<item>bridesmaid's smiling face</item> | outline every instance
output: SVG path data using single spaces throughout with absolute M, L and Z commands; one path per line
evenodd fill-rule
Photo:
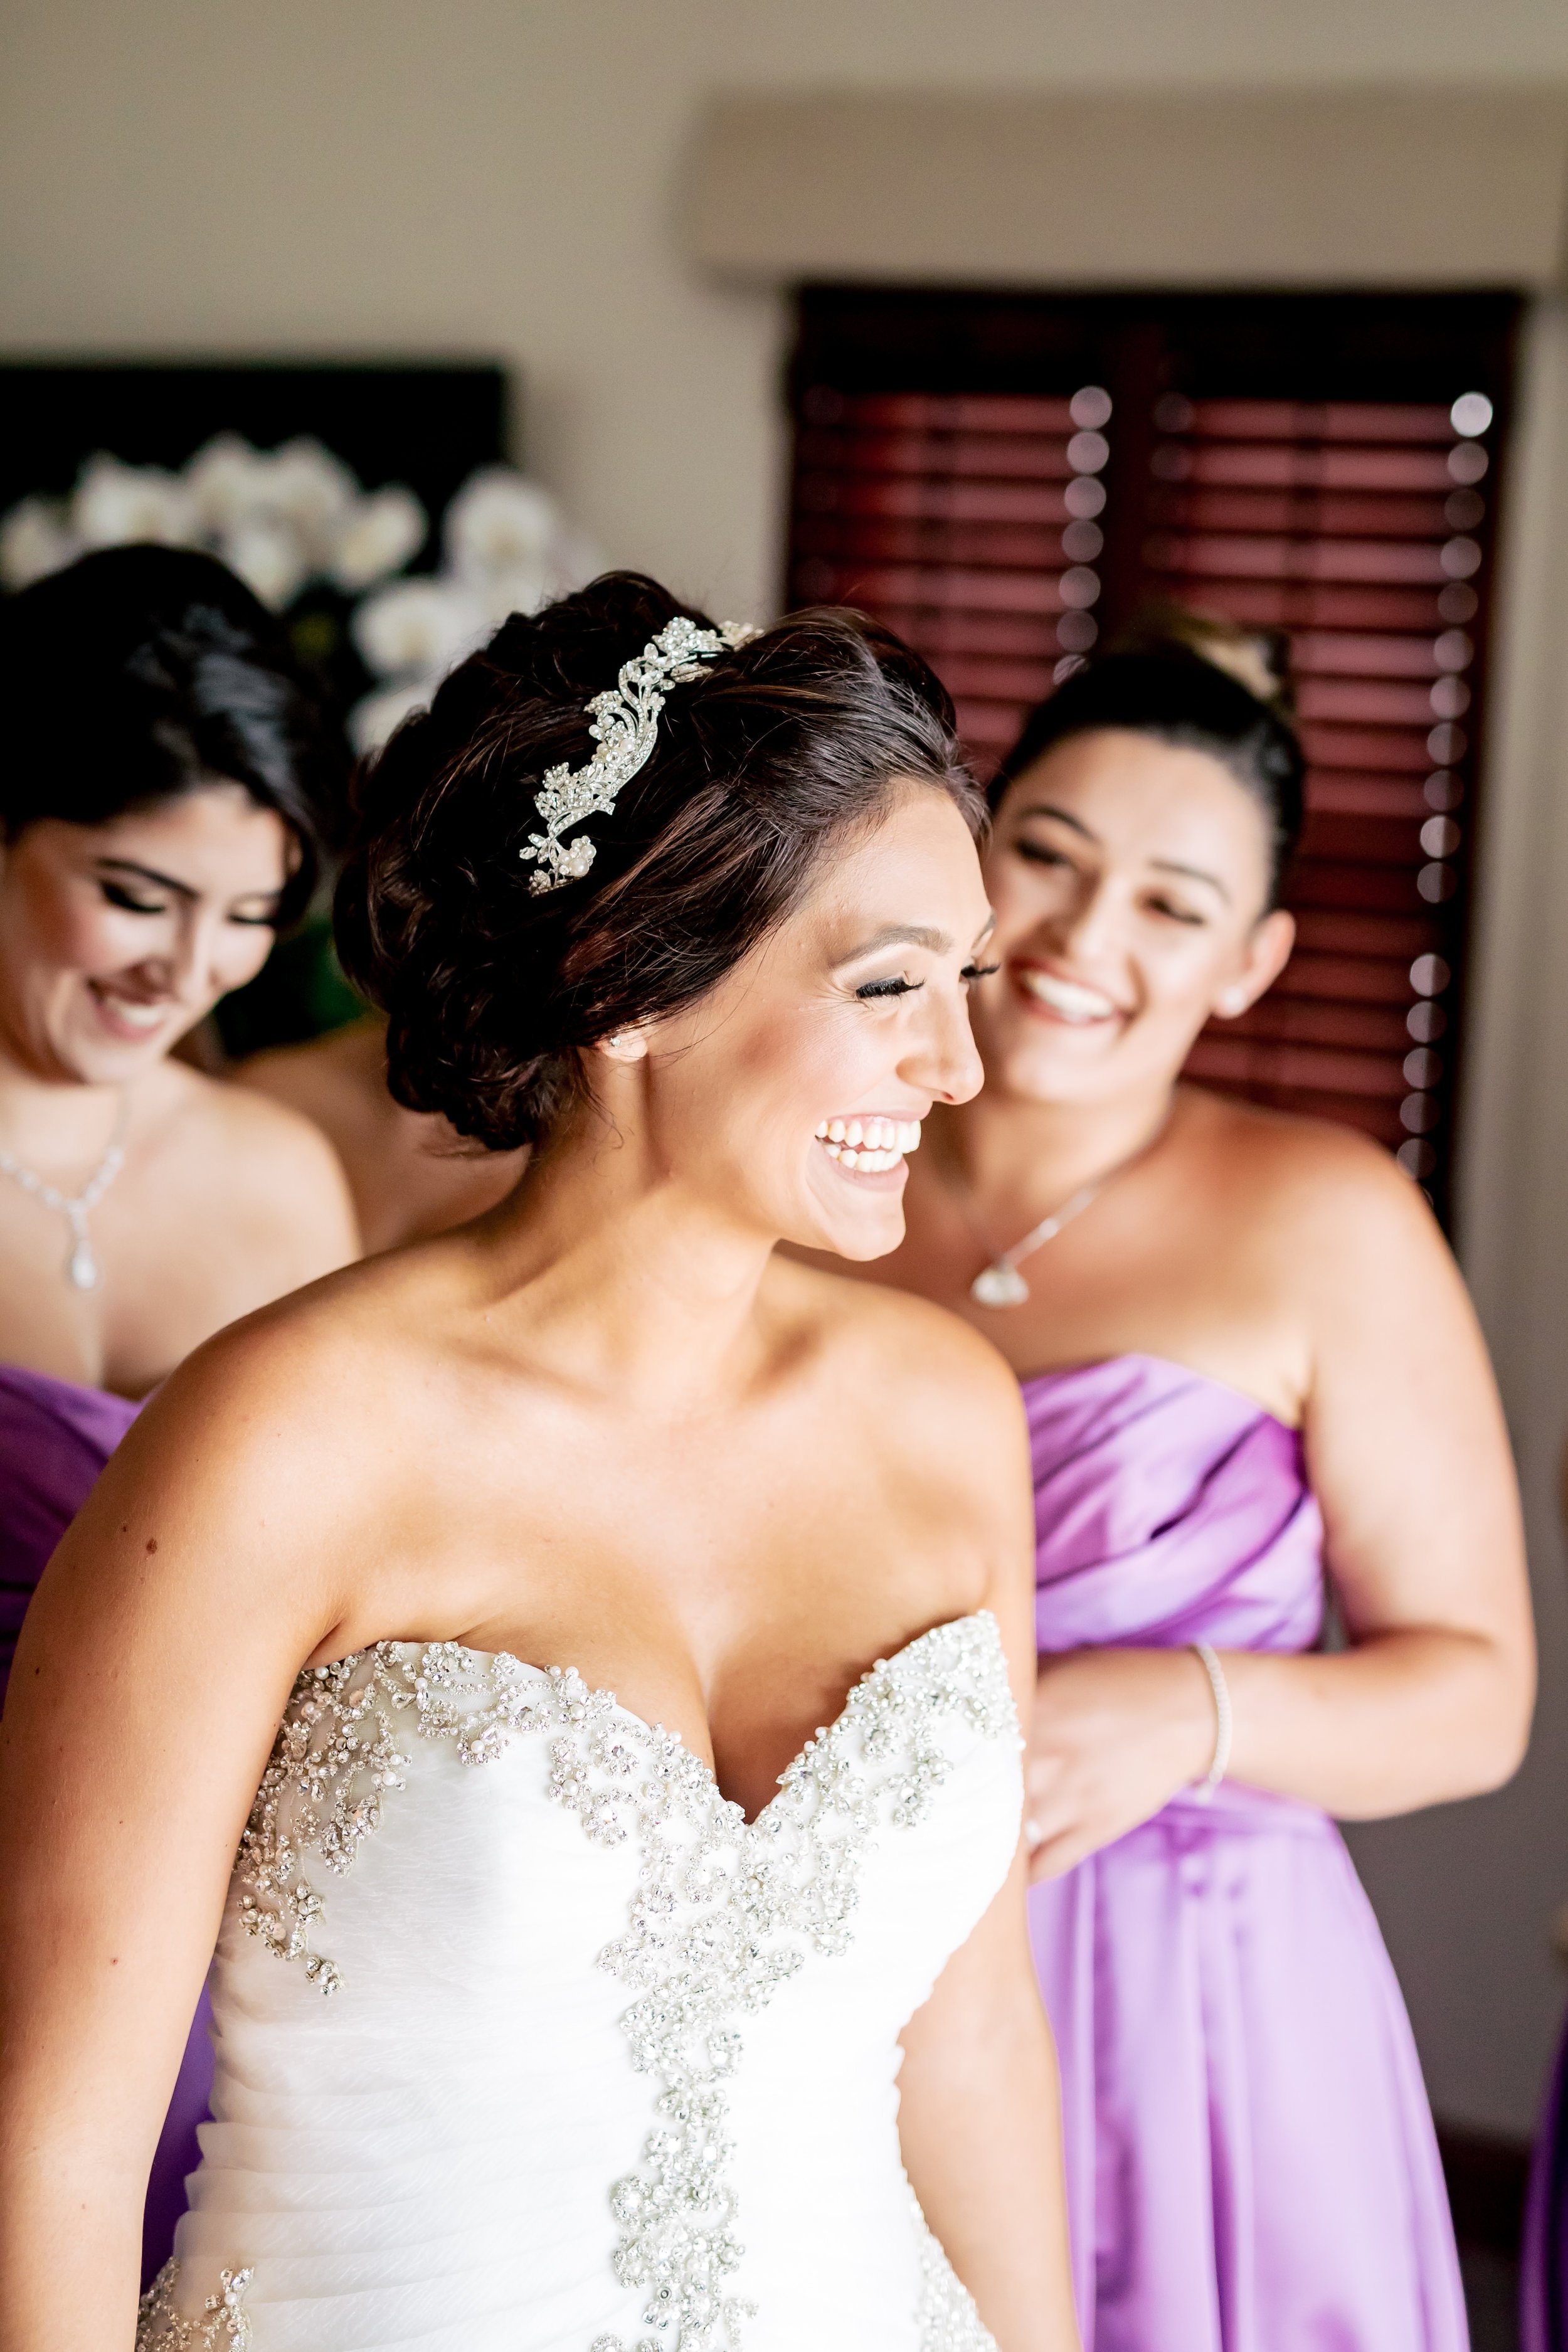
M 93 1084 L 127 1082 L 163 1055 L 228 992 L 257 975 L 273 943 L 279 899 L 291 863 L 291 842 L 279 815 L 258 805 L 239 784 L 216 783 L 90 826 L 45 817 L 27 825 L 0 854 L 0 1038 L 15 1058 L 40 1074 Z
M 1261 995 L 1284 965 L 1295 935 L 1290 916 L 1269 910 L 1268 820 L 1241 782 L 1212 755 L 1118 729 L 1101 729 L 1063 740 L 1008 788 L 998 813 L 984 866 L 997 920 L 993 956 L 1001 968 L 978 992 L 974 1020 L 991 1086 L 1040 1101 L 1106 1100 L 1126 1091 L 1167 1086 L 1209 1017 L 1236 1017 Z
M 886 1255 L 902 1240 L 906 1156 L 932 1102 L 961 1103 L 977 1092 L 983 1076 L 968 1018 L 971 984 L 989 960 L 990 914 L 974 845 L 962 814 L 944 792 L 912 783 L 897 787 L 880 816 L 829 851 L 805 901 L 694 1008 L 643 1030 L 626 1055 L 645 1063 L 641 1112 L 657 1167 L 737 1223 L 800 1245 L 861 1260 Z

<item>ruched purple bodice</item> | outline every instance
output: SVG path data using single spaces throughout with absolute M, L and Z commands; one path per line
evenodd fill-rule
M 140 1407 L 121 1398 L 12 1365 L 0 1365 L 0 1703 L 4 1698 L 26 1610 L 50 1557 Z M 153 2165 L 144 2215 L 143 2284 L 169 2256 L 174 2223 L 184 2208 L 184 2179 L 198 2162 L 197 2126 L 207 2115 L 212 2076 L 208 2001 L 204 1991 Z
M 1042 1653 L 1093 1644 L 1180 1645 L 1202 1639 L 1224 1647 L 1289 1653 L 1309 1649 L 1319 1637 L 1323 1608 L 1321 1515 L 1304 1481 L 1300 1437 L 1238 1392 L 1164 1360 L 1139 1356 L 1043 1376 L 1024 1387 L 1037 1484 L 1037 1628 Z
M 1211 1805 L 1180 1795 L 1152 1819 L 1030 1895 L 1035 1956 L 1060 2053 L 1074 2273 L 1086 2352 L 1463 2352 L 1468 2339 L 1446 2193 L 1408 2021 L 1376 1925 L 1336 1828 L 1318 1808 L 1226 1781 Z M 1037 1497 L 1038 1644 L 1047 1654 L 1089 1646 L 1182 1646 L 1297 1654 L 1317 1642 L 1323 1616 L 1322 1528 L 1298 1435 L 1246 1396 L 1179 1364 L 1129 1355 L 1026 1381 Z
M 10 1365 L 0 1365 L 0 1703 L 4 1696 L 26 1609 L 48 1559 L 139 1408 L 122 1398 Z

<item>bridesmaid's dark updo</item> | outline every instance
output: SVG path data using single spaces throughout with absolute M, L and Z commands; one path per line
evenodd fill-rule
M 546 770 L 562 761 L 580 769 L 594 752 L 585 709 L 678 614 L 715 625 L 647 577 L 612 573 L 531 618 L 516 614 L 442 684 L 429 710 L 411 716 L 358 782 L 358 824 L 336 897 L 339 952 L 354 982 L 387 1013 L 390 1088 L 405 1107 L 444 1114 L 458 1131 L 498 1151 L 543 1142 L 585 1097 L 582 1051 L 618 1029 L 687 1008 L 711 989 L 797 906 L 833 844 L 875 818 L 892 787 L 905 778 L 948 793 L 977 834 L 984 808 L 957 747 L 951 700 L 925 664 L 888 630 L 852 612 L 826 608 L 798 613 L 740 648 L 704 661 L 697 682 L 671 688 L 648 762 L 622 790 L 613 813 L 586 821 L 597 854 L 585 877 L 538 894 L 519 852 L 541 825 L 534 801 Z
M 324 845 L 340 819 L 344 759 L 279 624 L 223 563 L 200 551 L 139 544 L 98 551 L 0 602 L 0 710 L 4 711 L 5 748 L 0 760 L 0 829 L 9 841 L 43 818 L 94 827 L 225 782 L 240 784 L 254 803 L 280 817 L 296 846 L 279 911 L 280 925 L 302 912 L 311 897 Z
M 1114 652 L 1078 671 L 1032 713 L 992 782 L 991 806 L 996 809 L 1009 786 L 1063 741 L 1099 730 L 1130 730 L 1176 747 L 1204 751 L 1234 776 L 1257 804 L 1269 836 L 1269 907 L 1274 905 L 1303 823 L 1305 761 L 1298 738 L 1283 714 L 1202 653 L 1172 647 L 1155 651 Z

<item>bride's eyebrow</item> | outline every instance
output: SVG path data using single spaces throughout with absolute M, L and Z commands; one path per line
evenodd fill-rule
M 884 927 L 837 961 L 839 966 L 847 965 L 895 945 L 916 945 L 940 956 L 951 953 L 953 942 L 946 933 L 937 929 L 915 925 L 891 925 Z

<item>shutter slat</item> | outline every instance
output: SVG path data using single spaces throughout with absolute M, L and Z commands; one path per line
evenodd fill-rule
M 1201 394 L 1173 392 L 1188 363 L 1169 303 L 1102 362 L 1106 393 L 984 389 L 987 352 L 1016 348 L 1010 321 L 1048 314 L 1057 322 L 1038 349 L 1079 348 L 1094 301 L 993 300 L 997 327 L 958 344 L 909 329 L 921 304 L 952 300 L 908 294 L 884 364 L 895 371 L 923 349 L 941 385 L 801 383 L 795 450 L 791 583 L 795 601 L 845 601 L 876 613 L 931 659 L 953 696 L 961 730 L 982 774 L 1010 743 L 1031 706 L 1142 601 L 1163 596 L 1289 639 L 1307 772 L 1308 824 L 1289 893 L 1299 944 L 1275 991 L 1239 1022 L 1212 1024 L 1194 1047 L 1193 1075 L 1262 1103 L 1345 1121 L 1379 1137 L 1418 1176 L 1442 1183 L 1480 681 L 1480 610 L 1489 561 L 1493 448 L 1488 435 L 1458 433 L 1450 406 L 1485 375 L 1479 364 L 1411 360 L 1391 397 L 1360 397 L 1356 385 L 1389 376 L 1392 297 L 1330 353 L 1306 327 L 1266 355 L 1276 377 L 1292 364 L 1314 396 L 1224 389 L 1222 301 L 1191 305 L 1208 373 Z M 1258 373 L 1255 305 L 1235 301 L 1237 375 Z M 1334 373 L 1346 398 L 1317 398 Z M 838 293 L 823 315 L 849 317 Z

